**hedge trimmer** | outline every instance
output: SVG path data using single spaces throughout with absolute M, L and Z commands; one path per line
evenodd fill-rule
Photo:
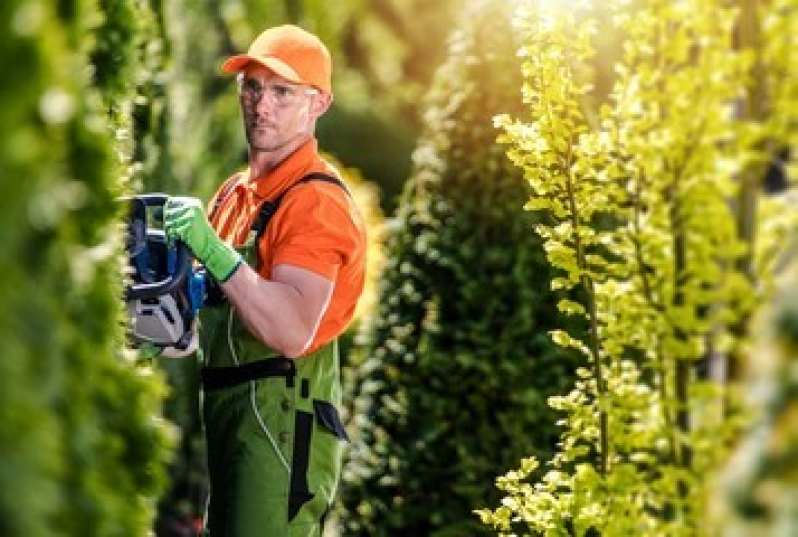
M 205 278 L 203 270 L 194 268 L 193 258 L 188 247 L 180 241 L 168 241 L 162 227 L 162 209 L 169 197 L 164 194 L 145 194 L 124 199 L 130 206 L 127 227 L 126 249 L 128 256 L 130 274 L 125 289 L 124 298 L 131 321 L 130 328 L 132 343 L 135 347 L 148 343 L 160 348 L 173 347 L 181 350 L 187 348 L 193 336 L 193 323 L 199 310 L 203 304 L 205 293 Z

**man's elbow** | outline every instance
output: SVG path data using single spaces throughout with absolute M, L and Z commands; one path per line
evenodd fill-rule
M 295 359 L 304 355 L 312 343 L 315 333 L 307 330 L 293 330 L 282 337 L 279 342 L 275 342 L 274 348 L 285 357 L 291 359 Z
M 300 357 L 305 349 L 306 348 L 302 346 L 293 345 L 289 346 L 285 346 L 281 349 L 278 349 L 284 357 L 292 360 Z

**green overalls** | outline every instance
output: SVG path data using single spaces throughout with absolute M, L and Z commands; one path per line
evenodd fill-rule
M 341 398 L 337 341 L 333 341 L 307 356 L 292 360 L 283 358 L 254 338 L 237 318 L 226 300 L 221 306 L 202 309 L 199 328 L 203 382 L 203 415 L 206 431 L 211 492 L 207 509 L 204 535 L 210 537 L 320 537 L 324 518 L 335 494 L 340 474 L 343 444 L 347 437 L 337 411 Z M 247 263 L 257 263 L 256 245 L 260 231 L 253 230 L 241 252 Z

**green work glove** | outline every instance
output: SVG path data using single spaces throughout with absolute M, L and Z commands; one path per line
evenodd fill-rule
M 164 208 L 164 229 L 169 239 L 178 239 L 186 243 L 196 257 L 219 282 L 226 282 L 237 269 L 242 260 L 241 255 L 230 245 L 220 239 L 210 225 L 205 215 L 202 203 L 198 199 L 189 197 L 170 197 Z

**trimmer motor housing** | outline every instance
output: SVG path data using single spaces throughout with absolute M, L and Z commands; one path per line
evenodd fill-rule
M 146 341 L 160 348 L 168 346 L 183 350 L 189 345 L 193 336 L 193 323 L 205 297 L 205 282 L 204 271 L 193 269 L 193 259 L 187 246 L 179 241 L 168 241 L 162 227 L 162 209 L 169 197 L 164 194 L 146 194 L 124 199 L 129 203 L 130 211 L 128 221 L 126 248 L 128 255 L 129 277 L 125 290 L 125 299 L 130 320 L 130 333 L 133 346 L 137 347 Z

